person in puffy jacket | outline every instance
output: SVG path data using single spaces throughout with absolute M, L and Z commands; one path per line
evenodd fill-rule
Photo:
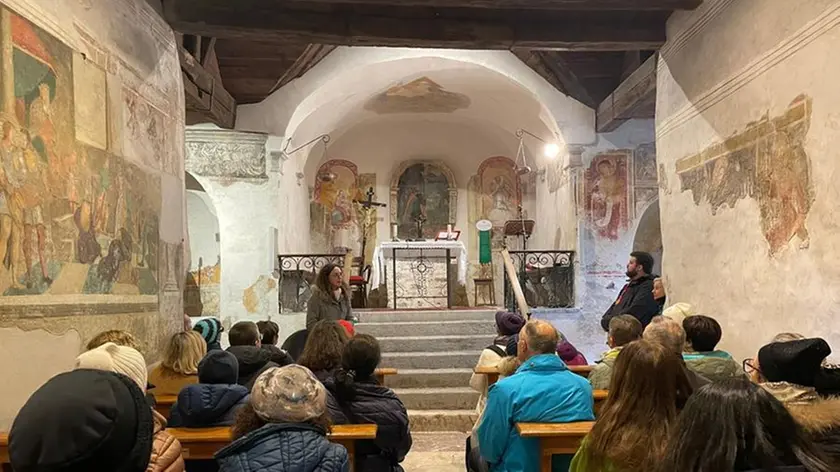
M 683 357 L 688 368 L 712 381 L 719 381 L 734 377 L 743 378 L 748 378 L 740 363 L 734 360 L 728 352 L 715 349 L 722 336 L 722 329 L 719 323 L 713 318 L 702 315 L 694 315 L 684 319 L 683 324 L 687 339 Z
M 343 351 L 341 364 L 334 378 L 327 379 L 325 383 L 328 391 L 328 407 L 332 421 L 337 424 L 377 424 L 377 434 L 375 439 L 358 441 L 356 445 L 356 463 L 358 472 L 402 472 L 401 463 L 411 448 L 412 440 L 409 428 L 409 420 L 405 406 L 392 390 L 377 383 L 374 373 L 381 359 L 381 351 L 379 343 L 372 335 L 358 334 L 349 340 Z
M 256 379 L 249 401 L 239 412 L 232 430 L 233 442 L 215 454 L 221 472 L 348 472 L 350 468 L 349 455 L 345 448 L 329 441 L 326 435 L 331 423 L 326 406 L 326 390 L 309 369 L 299 365 L 290 365 L 283 367 L 274 367 L 265 371 Z
M 288 354 L 278 354 L 261 348 L 260 334 L 256 324 L 249 321 L 241 321 L 232 326 L 228 335 L 230 347 L 226 350 L 237 358 L 239 366 L 239 377 L 237 383 L 251 389 L 257 377 L 263 372 L 272 367 L 278 367 L 288 365 L 294 362 Z
M 170 427 L 200 428 L 205 427 L 226 426 L 234 424 L 236 412 L 246 403 L 250 392 L 243 386 L 236 384 L 238 377 L 238 361 L 233 354 L 223 351 L 212 351 L 199 363 L 198 370 L 199 383 L 185 387 L 179 394 L 175 403 L 171 408 L 169 422 Z

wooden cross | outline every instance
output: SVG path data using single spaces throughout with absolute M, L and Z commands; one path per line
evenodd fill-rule
M 363 217 L 362 237 L 361 248 L 361 262 L 359 266 L 359 275 L 363 276 L 365 265 L 365 255 L 366 251 L 368 227 L 370 223 L 370 219 L 372 215 L 372 210 L 377 207 L 386 207 L 386 203 L 374 202 L 373 200 L 375 193 L 373 187 L 370 187 L 366 193 L 367 199 L 365 200 L 355 200 L 352 202 L 362 207 Z

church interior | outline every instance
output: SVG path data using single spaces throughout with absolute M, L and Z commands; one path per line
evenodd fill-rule
M 667 304 L 716 318 L 724 332 L 721 345 L 740 362 L 780 332 L 796 331 L 840 345 L 837 296 L 840 213 L 830 202 L 840 200 L 836 136 L 840 129 L 840 91 L 833 81 L 840 62 L 828 60 L 840 43 L 840 0 L 356 0 L 0 0 L 0 336 L 0 371 L 8 381 L 0 394 L 0 432 L 8 431 L 28 396 L 51 377 L 74 368 L 74 359 L 93 336 L 109 328 L 130 331 L 142 342 L 147 363 L 157 362 L 169 338 L 190 322 L 216 317 L 227 332 L 237 322 L 271 320 L 281 328 L 278 345 L 307 326 L 307 304 L 318 270 L 327 263 L 339 265 L 351 290 L 357 330 L 380 339 L 383 366 L 397 370 L 385 380 L 407 407 L 415 445 L 403 465 L 407 472 L 463 470 L 463 442 L 476 420 L 477 393 L 468 386 L 477 357 L 496 334 L 494 312 L 510 311 L 552 323 L 592 364 L 608 349 L 600 318 L 623 291 L 630 252 L 649 252 L 667 295 Z

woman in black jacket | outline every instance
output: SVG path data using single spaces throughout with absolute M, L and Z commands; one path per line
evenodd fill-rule
M 412 443 L 409 427 L 409 420 L 405 406 L 392 390 L 377 383 L 374 373 L 381 359 L 381 352 L 379 342 L 371 335 L 359 334 L 349 340 L 343 350 L 341 364 L 334 377 L 327 379 L 325 384 L 329 393 L 327 404 L 334 424 L 349 424 L 374 423 L 378 426 L 376 439 L 356 442 L 357 472 L 404 472 L 400 464 L 410 450 Z

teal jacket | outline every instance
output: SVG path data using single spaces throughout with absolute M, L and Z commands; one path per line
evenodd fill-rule
M 539 471 L 540 453 L 538 440 L 533 438 L 521 438 L 516 429 L 516 422 L 554 422 L 558 423 L 594 420 L 592 388 L 586 379 L 568 370 L 563 361 L 556 354 L 545 354 L 532 357 L 520 366 L 514 375 L 500 380 L 489 388 L 486 407 L 478 431 L 481 456 L 490 463 L 492 472 L 535 472 Z M 553 472 L 568 472 L 571 456 L 557 456 L 553 462 Z

